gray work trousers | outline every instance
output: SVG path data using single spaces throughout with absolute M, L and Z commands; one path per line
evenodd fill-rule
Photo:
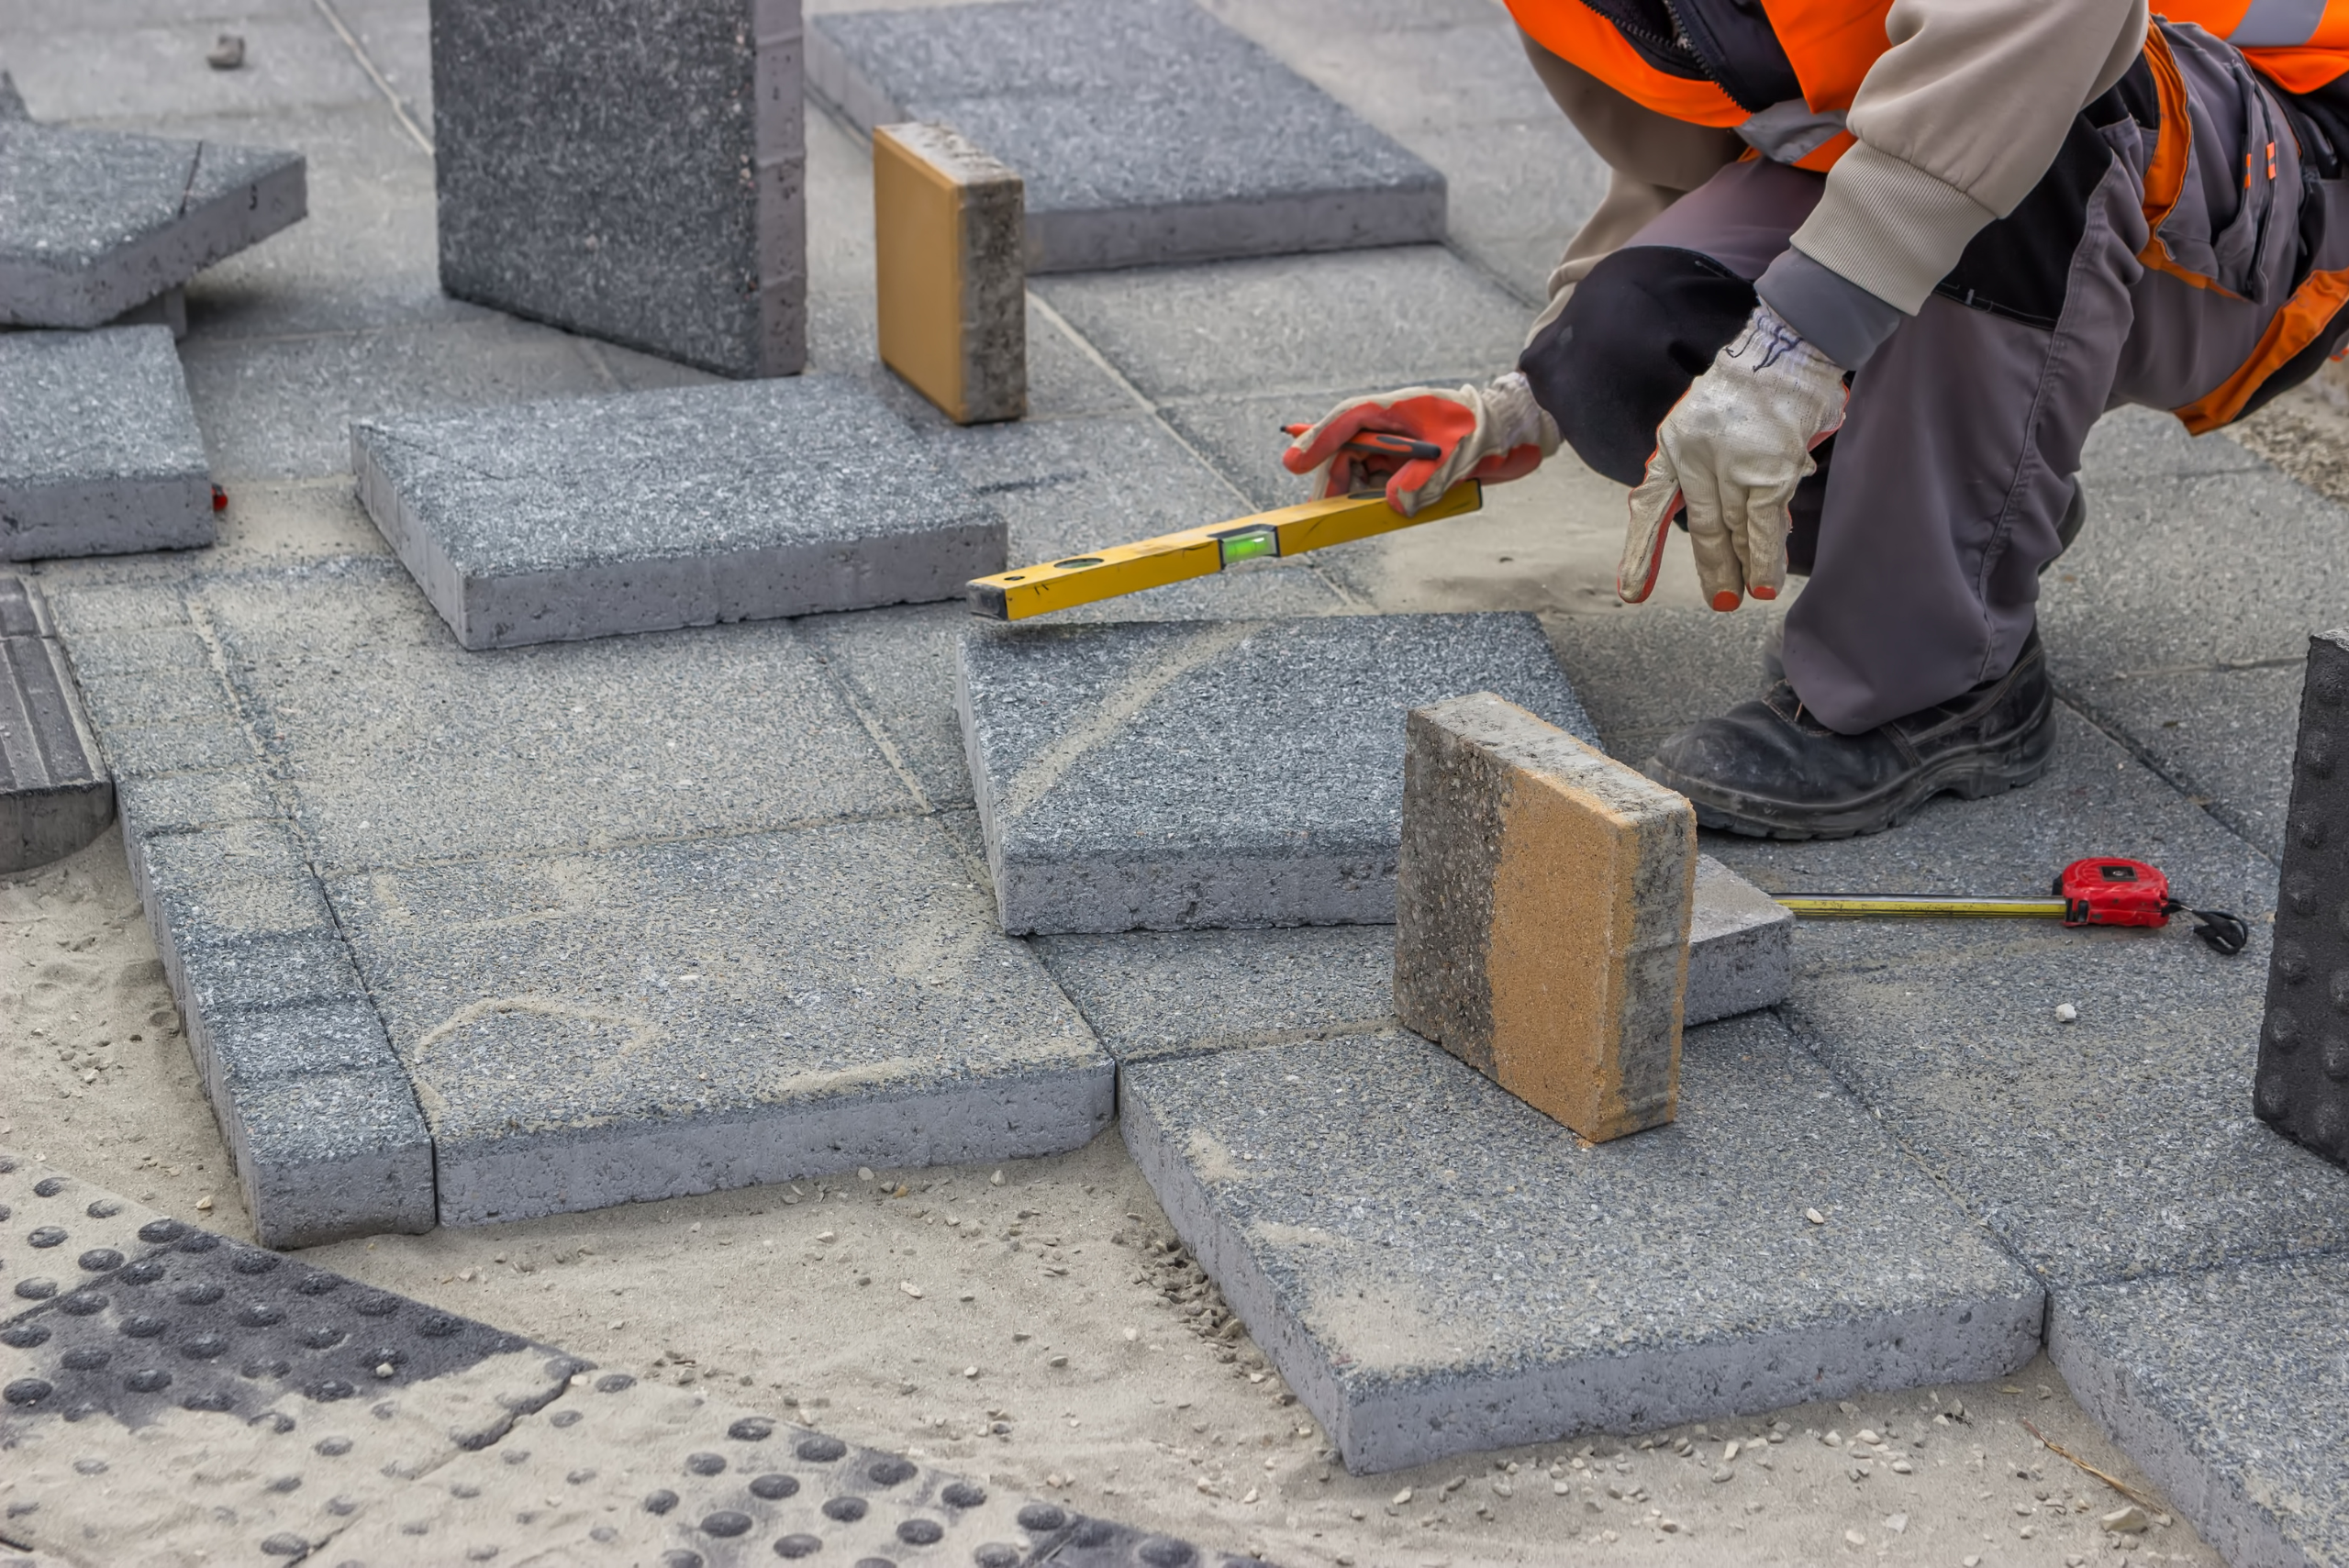
M 1787 614 L 1786 676 L 1808 709 L 1833 729 L 1854 734 L 1949 699 L 2007 673 L 2033 630 L 2039 571 L 2060 552 L 2058 535 L 2090 426 L 2107 409 L 2127 404 L 2177 409 L 2210 393 L 2252 355 L 2305 261 L 2339 268 L 2344 260 L 2300 256 L 2301 161 L 2281 106 L 2226 45 L 2187 27 L 2167 31 L 2192 106 L 2192 155 L 2181 198 L 2161 228 L 2171 256 L 2222 285 L 2200 288 L 2138 260 L 2149 239 L 2143 192 L 2155 134 L 2143 121 L 2153 79 L 2142 61 L 2131 81 L 2140 109 L 2100 99 L 2085 113 L 2039 192 L 1977 239 L 1958 269 L 1854 376 L 1847 416 L 1824 467 L 1808 584 Z M 1817 203 L 1825 177 L 1769 162 L 1733 163 L 1673 205 L 1584 279 L 1556 328 L 1530 343 L 1523 366 L 1576 450 L 1602 472 L 1636 479 L 1656 420 L 1751 306 L 1751 287 Z M 1709 297 L 1712 320 L 1692 328 L 1686 299 Z M 2349 246 L 2349 222 L 2339 222 L 2327 250 Z M 2341 186 L 2326 181 L 2309 200 L 2336 201 Z

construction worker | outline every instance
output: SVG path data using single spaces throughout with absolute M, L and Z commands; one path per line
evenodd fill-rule
M 1764 695 L 1665 740 L 1645 769 L 1692 799 L 1702 824 L 1789 840 L 1891 828 L 1943 791 L 1981 797 L 2038 778 L 2054 747 L 2054 696 L 2034 621 L 2038 574 L 2068 545 L 2085 513 L 2076 472 L 2092 422 L 2121 403 L 2169 408 L 2196 434 L 2229 423 L 2305 378 L 2349 336 L 2349 0 L 2176 0 L 2153 22 L 2138 0 L 1508 0 L 1537 73 L 1612 174 L 1607 196 L 1567 249 L 1516 369 L 1481 388 L 1419 388 L 1347 402 L 1297 439 L 1283 460 L 1334 494 L 1378 481 L 1407 515 L 1462 478 L 1517 479 L 1565 444 L 1593 469 L 1633 488 L 1617 592 L 1635 603 L 1650 593 L 1675 517 L 1687 531 L 1702 590 L 1717 610 L 1777 596 L 1789 572 L 1809 576 L 1765 662 Z M 1362 428 L 1409 434 L 1443 449 L 1432 462 L 1353 458 L 1338 447 Z

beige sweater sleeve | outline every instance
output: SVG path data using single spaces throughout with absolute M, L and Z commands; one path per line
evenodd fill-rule
M 1858 144 L 1833 165 L 1820 203 L 1792 238 L 1796 250 L 1898 310 L 1913 315 L 1981 228 L 2010 212 L 2048 171 L 2078 110 L 2118 81 L 2141 51 L 2147 21 L 2147 0 L 1895 0 L 1886 24 L 1892 46 L 1866 74 L 1846 119 Z

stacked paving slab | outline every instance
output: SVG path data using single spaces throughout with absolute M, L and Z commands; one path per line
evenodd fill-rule
M 144 325 L 86 332 L 39 331 L 0 333 L 0 560 L 23 561 L 207 546 L 216 535 L 207 456 L 169 328 Z
M 985 502 L 920 450 L 906 423 L 859 382 L 830 376 L 669 390 L 365 421 L 352 427 L 352 462 L 362 503 L 463 648 L 486 649 L 955 597 L 969 579 L 1004 569 L 1005 524 Z
M 769 1413 L 635 1380 L 548 1346 L 186 1225 L 22 1156 L 0 1150 L 0 1220 L 9 1233 L 0 1273 L 0 1436 L 11 1456 L 6 1544 L 61 1561 L 133 1561 L 167 1538 L 176 1553 L 233 1562 L 323 1559 L 362 1568 L 492 1560 L 505 1553 L 570 1562 L 952 1560 L 986 1568 L 1122 1568 L 1131 1563 L 1231 1562 L 1192 1547 L 846 1442 Z M 206 1482 L 199 1508 L 184 1488 Z
M 1019 0 L 1003 4 L 819 16 L 809 26 L 810 87 L 860 130 L 913 119 L 945 124 L 1015 170 L 1026 183 L 1027 270 L 1041 273 L 1442 240 L 1447 187 L 1438 171 L 1186 0 Z

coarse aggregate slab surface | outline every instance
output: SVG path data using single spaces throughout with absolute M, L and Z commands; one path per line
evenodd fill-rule
M 1227 257 L 1439 241 L 1444 231 L 1445 183 L 1439 172 L 1259 48 L 1190 4 L 1148 0 L 1017 0 L 1004 4 L 822 15 L 808 23 L 809 85 L 859 128 L 915 119 L 947 124 L 1018 172 L 1025 182 L 1030 272 L 1070 272 Z
M 215 537 L 209 466 L 169 328 L 150 325 L 83 332 L 0 332 L 0 560 L 19 561 L 209 545 Z
M 2349 1394 L 2349 1372 L 2339 1349 L 2349 1330 L 2349 1262 L 2336 1255 L 2170 1274 L 2059 1290 L 2051 1305 L 2047 1350 L 2072 1391 L 2201 1534 L 2232 1564 L 2319 1564 L 2349 1561 L 2349 1462 L 2338 1440 L 2338 1412 Z
M 974 868 L 934 818 L 907 818 L 587 854 L 495 860 L 329 880 L 328 892 L 432 1128 L 443 1223 L 480 1223 L 798 1177 L 867 1163 L 915 1165 L 1053 1152 L 1083 1145 L 1113 1118 L 1113 1065 L 1028 949 L 994 932 Z
M 352 465 L 369 512 L 464 648 L 482 649 L 956 597 L 969 579 L 1006 569 L 1004 524 L 985 501 L 915 448 L 911 430 L 863 386 L 845 377 L 807 378 L 646 392 L 361 421 L 352 426 Z
M 0 118 L 0 325 L 92 328 L 194 277 L 205 266 L 248 247 L 303 217 L 306 204 L 304 161 L 298 152 Z
M 553 1347 L 195 1228 L 17 1153 L 0 1150 L 0 1221 L 10 1229 L 0 1283 L 12 1288 L 0 1311 L 0 1439 L 9 1451 L 7 1543 L 29 1563 L 148 1561 L 160 1541 L 188 1561 L 272 1562 L 317 1557 L 361 1568 L 497 1560 L 740 1562 L 821 1555 L 822 1561 L 964 1562 L 981 1568 L 1119 1568 L 1166 1562 L 1237 1565 L 1232 1560 L 887 1452 L 856 1447 L 800 1424 L 806 1418 L 607 1371 Z
M 220 580 L 202 594 L 253 729 L 293 783 L 299 818 L 324 871 L 334 875 L 378 865 L 739 832 L 909 810 L 913 801 L 842 695 L 789 624 L 775 622 L 472 654 L 455 647 L 395 562 L 369 559 Z
M 580 0 L 555 8 L 506 0 L 436 0 L 430 35 L 440 279 L 449 294 L 730 376 L 794 375 L 806 362 L 807 287 L 802 44 L 798 0 Z
M 1391 921 L 1400 828 L 1403 716 L 1409 708 L 1465 692 L 1489 689 L 1597 743 L 1533 617 L 1515 614 L 1406 617 L 1340 616 L 1277 621 L 1138 622 L 974 629 L 961 645 L 956 692 L 1003 927 L 1017 933 Z
M 2067 710 L 2060 710 L 2056 762 L 2038 784 L 1989 801 L 1937 803 L 1896 833 L 1829 844 L 1773 845 L 1717 836 L 1711 851 L 1773 893 L 1847 891 L 2033 892 L 2073 859 L 2099 853 L 2143 859 L 2164 868 L 2182 898 L 2248 916 L 2254 940 L 2239 958 L 2221 958 L 2191 938 L 2182 919 L 2161 930 L 2072 929 L 2030 921 L 1828 921 L 1798 923 L 1796 987 L 1782 1015 L 1909 1151 L 2032 1269 L 2056 1286 L 2340 1247 L 2349 1242 L 2349 1178 L 2256 1121 L 2251 1094 L 2277 889 L 2274 866 Z M 2054 1010 L 2068 1002 L 2078 1018 L 2064 1023 Z
M 1375 1471 L 1595 1429 L 1637 1429 L 1870 1388 L 1998 1375 L 2036 1352 L 2043 1291 L 1894 1145 L 1871 1117 L 1768 1016 L 1692 1030 L 1684 1048 L 1679 1118 L 1666 1127 L 1592 1147 L 1438 1049 L 1408 1034 L 1377 1034 L 1136 1064 L 1124 1072 L 1121 1130 L 1154 1190 L 1255 1339 L 1355 1471 Z
M 1108 1051 L 1123 1063 L 1228 1048 L 1393 1029 L 1394 928 L 1386 924 L 1236 930 L 1145 931 L 1043 936 L 1035 944 L 1046 966 Z M 1684 1017 L 1689 1027 L 1783 1001 L 1791 980 L 1791 915 L 1709 856 L 1700 856 L 1692 918 L 1690 965 Z

